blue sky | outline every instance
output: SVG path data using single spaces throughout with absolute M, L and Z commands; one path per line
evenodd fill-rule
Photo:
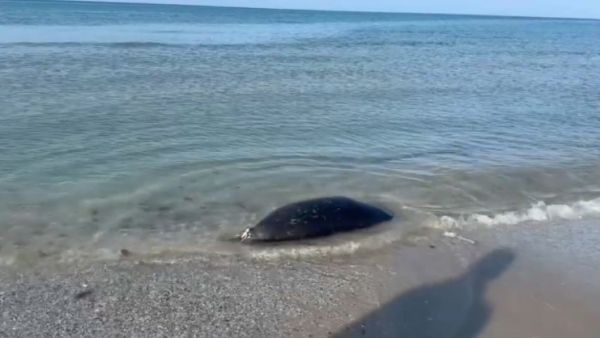
M 341 10 L 383 11 L 433 13 L 487 14 L 500 15 L 566 17 L 587 18 L 600 18 L 600 0 L 111 0 L 119 2 L 136 2 L 207 5 L 250 7 L 283 8 Z

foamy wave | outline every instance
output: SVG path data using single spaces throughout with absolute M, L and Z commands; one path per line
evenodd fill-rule
M 254 259 L 268 260 L 289 259 L 307 259 L 321 257 L 331 257 L 349 255 L 355 254 L 361 252 L 365 253 L 378 250 L 389 245 L 402 240 L 415 228 L 409 224 L 393 221 L 383 226 L 373 233 L 365 232 L 340 234 L 335 238 L 318 240 L 311 244 L 307 245 L 285 245 L 277 247 L 258 248 L 245 251 L 245 255 Z
M 302 247 L 278 248 L 266 250 L 259 250 L 247 253 L 249 256 L 255 259 L 273 260 L 286 258 L 289 259 L 293 259 L 321 257 L 344 255 L 352 254 L 366 247 L 365 243 L 362 243 L 358 241 L 352 241 L 347 243 L 327 246 L 322 245 Z M 376 243 L 379 245 L 383 245 L 383 243 Z
M 441 216 L 439 226 L 444 229 L 457 228 L 461 228 L 464 226 L 482 224 L 487 226 L 508 225 L 514 225 L 525 222 L 535 221 L 540 222 L 556 220 L 575 220 L 590 217 L 595 217 L 600 216 L 600 198 L 587 201 L 579 201 L 571 205 L 565 204 L 553 204 L 547 205 L 545 202 L 541 201 L 533 205 L 527 210 L 506 212 L 493 215 L 472 214 L 462 217 L 456 218 L 448 216 Z

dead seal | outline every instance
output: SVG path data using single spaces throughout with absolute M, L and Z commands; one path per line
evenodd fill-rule
M 369 227 L 392 220 L 393 215 L 377 207 L 345 197 L 324 197 L 311 199 L 288 204 L 273 211 L 254 226 L 246 229 L 240 237 L 242 242 L 266 241 L 280 241 L 297 240 L 328 236 L 336 233 L 352 231 Z

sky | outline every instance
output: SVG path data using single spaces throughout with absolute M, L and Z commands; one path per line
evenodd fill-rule
M 302 9 L 333 10 L 381 11 L 388 12 L 437 13 L 529 16 L 576 18 L 595 18 L 600 19 L 600 0 L 108 0 L 114 2 L 158 3 L 246 7 Z

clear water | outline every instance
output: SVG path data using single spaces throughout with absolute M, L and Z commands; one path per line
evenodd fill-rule
M 240 246 L 225 240 L 257 221 L 274 207 L 303 198 L 335 194 L 386 205 L 399 216 L 386 231 L 332 240 L 313 247 L 286 249 L 295 254 L 345 252 L 365 248 L 379 248 L 400 237 L 410 224 L 420 227 L 492 226 L 600 216 L 600 21 L 489 17 L 259 10 L 174 6 L 20 1 L 0 1 L 0 214 L 0 263 L 53 259 L 61 260 L 117 256 L 120 247 L 143 253 L 193 251 L 239 252 Z

